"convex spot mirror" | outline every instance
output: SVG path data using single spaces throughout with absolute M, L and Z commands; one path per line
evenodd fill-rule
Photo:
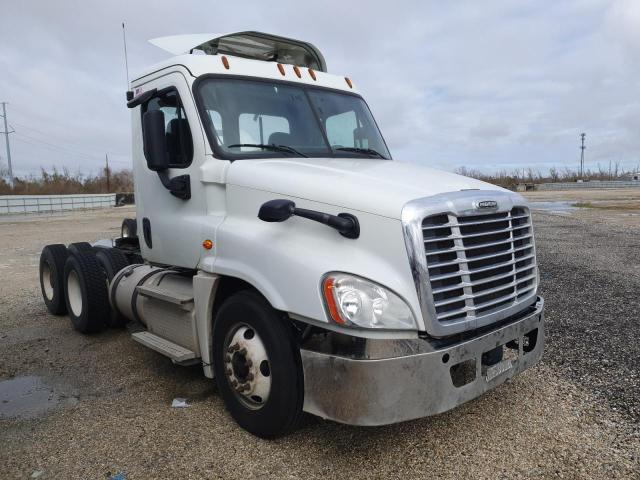
M 146 159 L 147 165 L 150 170 L 158 172 L 167 169 L 169 165 L 166 140 L 164 113 L 160 110 L 151 110 L 143 114 L 143 136 L 144 154 Z

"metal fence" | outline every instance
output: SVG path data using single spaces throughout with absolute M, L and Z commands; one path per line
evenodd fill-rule
M 568 182 L 546 183 L 536 185 L 536 190 L 556 190 L 579 189 L 590 189 L 625 188 L 640 188 L 640 181 L 589 181 L 587 182 Z
M 0 215 L 17 214 L 42 213 L 51 213 L 79 209 L 88 209 L 114 207 L 116 204 L 116 193 L 112 194 L 88 194 L 66 195 L 8 195 L 0 196 Z

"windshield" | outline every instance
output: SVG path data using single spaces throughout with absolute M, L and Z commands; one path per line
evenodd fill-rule
M 270 82 L 239 79 L 224 79 L 218 77 L 203 79 L 198 85 L 197 94 L 204 123 L 214 151 L 223 158 L 236 159 L 300 156 L 307 157 L 326 157 L 391 158 L 386 145 L 364 100 L 358 96 L 332 90 L 293 85 L 274 81 Z

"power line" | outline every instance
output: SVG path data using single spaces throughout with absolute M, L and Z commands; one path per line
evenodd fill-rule
M 67 151 L 55 146 L 37 141 L 29 139 L 25 139 L 20 137 L 16 137 L 15 140 L 23 144 L 34 146 L 46 149 L 57 153 L 61 153 L 74 158 L 87 160 L 86 159 L 96 160 L 96 157 L 92 157 L 82 154 Z
M 61 150 L 65 150 L 71 153 L 78 155 L 82 155 L 93 159 L 100 158 L 100 156 L 94 153 L 84 152 L 85 151 L 76 150 L 54 143 L 48 142 L 39 138 L 31 136 L 21 132 L 16 132 L 16 135 L 26 138 L 35 142 L 41 143 Z
M 66 149 L 74 152 L 74 149 L 68 146 L 74 147 L 76 152 L 85 155 L 98 158 L 100 157 L 100 155 L 83 150 L 83 146 L 78 144 L 67 141 L 62 141 L 65 145 L 61 145 L 58 143 L 52 143 L 48 141 L 25 134 L 19 131 L 16 131 L 17 134 L 32 139 L 36 141 L 47 143 L 53 145 L 57 147 Z M 13 121 L 10 125 L 15 131 L 14 125 L 21 127 L 21 129 L 25 129 L 38 135 L 49 137 L 52 133 L 40 130 L 33 127 L 22 124 L 22 123 Z
M 59 147 L 48 144 L 44 144 L 37 141 L 27 140 L 16 136 L 15 140 L 19 142 L 24 144 L 42 148 L 58 153 L 62 153 L 68 157 L 79 159 L 85 159 L 96 160 L 97 157 L 90 156 L 82 154 L 72 153 L 62 150 Z M 111 160 L 111 161 L 119 164 L 123 164 L 130 165 L 130 161 L 120 160 Z
M 39 134 L 46 135 L 50 135 L 50 133 L 42 131 L 26 125 L 22 124 L 18 122 L 13 121 L 13 125 L 17 125 L 23 128 Z
M 62 145 L 45 141 L 33 136 L 27 135 L 21 132 L 17 131 L 15 133 L 19 136 L 15 139 L 25 143 L 33 144 L 26 141 L 23 139 L 27 139 L 32 142 L 36 142 L 41 145 L 54 149 L 63 153 L 71 153 L 72 155 L 79 156 L 94 160 L 100 158 L 99 154 L 92 153 L 84 151 L 76 150 L 67 147 Z M 129 163 L 123 161 L 121 163 Z
M 13 124 L 19 126 L 23 129 L 28 130 L 39 135 L 42 135 L 46 137 L 50 136 L 52 134 L 49 132 L 45 132 L 41 130 L 14 121 Z M 67 141 L 63 141 L 61 142 L 71 146 L 82 149 L 84 147 L 78 144 Z M 86 151 L 82 151 L 82 153 L 90 155 L 97 155 L 92 153 L 87 153 Z M 69 148 L 65 146 L 58 145 L 62 148 Z M 22 135 L 26 135 L 20 132 L 16 132 Z M 45 141 L 43 140 L 37 139 L 40 141 Z

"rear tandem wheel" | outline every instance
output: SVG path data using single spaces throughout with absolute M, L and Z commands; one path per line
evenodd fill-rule
M 64 290 L 64 266 L 69 253 L 66 247 L 61 244 L 52 244 L 44 247 L 40 256 L 39 269 L 40 284 L 43 297 L 46 306 L 50 313 L 57 315 L 63 315 L 67 313 Z
M 108 297 L 107 278 L 105 273 L 93 252 L 84 251 L 77 251 L 69 255 L 66 261 L 64 271 L 65 300 L 69 316 L 75 329 L 83 333 L 95 333 L 105 328 L 109 324 L 110 308 Z

